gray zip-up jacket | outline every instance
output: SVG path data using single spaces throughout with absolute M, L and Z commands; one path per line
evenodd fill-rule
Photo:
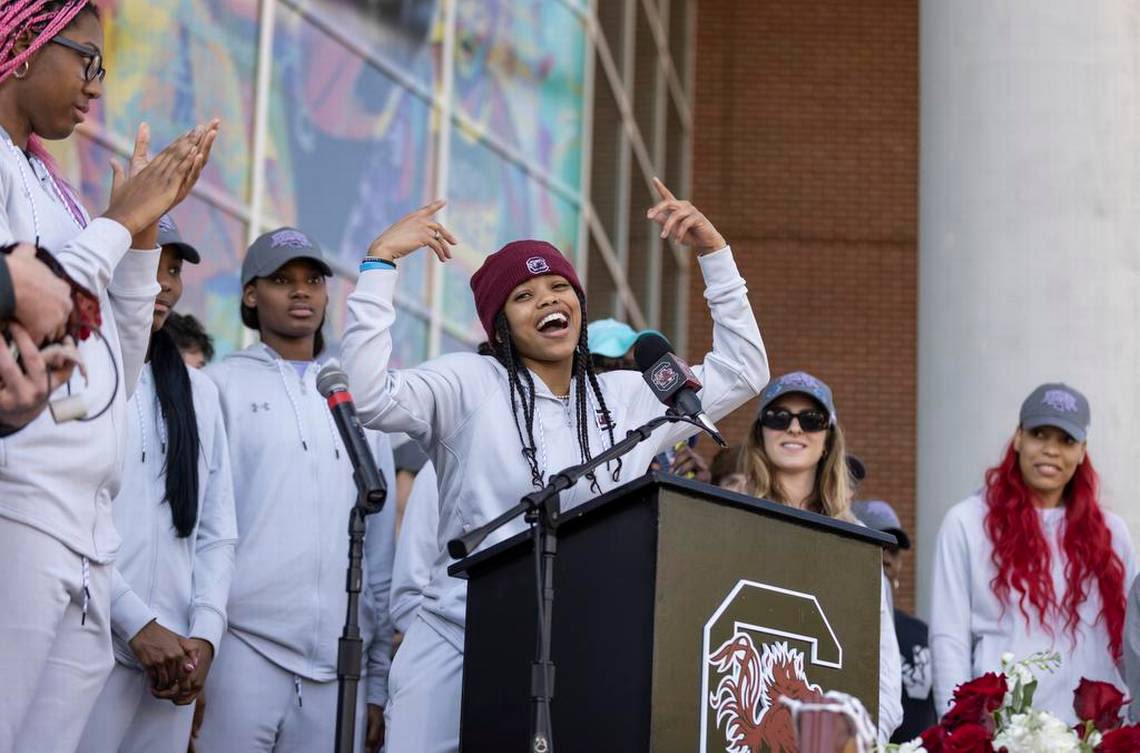
M 53 253 L 70 275 L 99 298 L 104 342 L 94 335 L 78 346 L 88 370 L 87 382 L 76 369 L 70 384 L 72 393 L 82 393 L 91 415 L 109 404 L 107 411 L 93 420 L 56 424 L 47 409 L 20 431 L 0 440 L 0 516 L 31 526 L 53 537 L 78 554 L 98 563 L 111 563 L 120 545 L 111 514 L 112 499 L 118 493 L 126 439 L 127 399 L 133 391 L 143 365 L 150 336 L 154 299 L 160 289 L 156 280 L 160 249 L 128 252 L 132 239 L 127 228 L 104 217 L 91 221 L 78 202 L 52 180 L 45 166 L 36 158 L 27 159 L 0 128 L 0 245 L 36 241 Z M 52 398 L 68 395 L 68 387 L 61 385 Z
M 229 452 L 217 389 L 209 378 L 193 368 L 189 372 L 199 437 L 197 522 L 189 537 L 179 537 L 173 525 L 170 505 L 166 500 L 166 425 L 159 408 L 152 369 L 148 366 L 143 370 L 137 389 L 128 404 L 128 438 L 122 488 L 114 503 L 114 520 L 123 542 L 116 562 L 112 584 L 111 618 L 116 659 L 129 667 L 139 666 L 128 643 L 151 619 L 181 635 L 209 640 L 217 653 L 226 625 L 226 605 L 234 567 L 234 553 L 237 535 Z
M 531 474 L 514 425 L 506 371 L 495 359 L 470 353 L 449 354 L 410 369 L 389 369 L 395 313 L 393 302 L 398 273 L 393 270 L 373 270 L 363 273 L 348 300 L 348 326 L 342 346 L 342 356 L 363 422 L 375 429 L 406 432 L 428 452 L 439 478 L 440 522 L 437 533 L 439 554 L 424 592 L 421 616 L 459 651 L 463 650 L 466 598 L 465 582 L 448 576 L 445 542 L 491 520 L 533 489 Z M 737 269 L 730 249 L 725 248 L 697 259 L 706 283 L 705 295 L 713 318 L 713 349 L 694 370 L 704 386 L 700 394 L 706 413 L 716 421 L 758 394 L 770 378 L 767 357 L 744 281 Z M 564 405 L 536 376 L 535 435 L 538 465 L 548 475 L 581 461 L 575 424 L 576 404 Z M 613 372 L 598 376 L 602 392 L 614 422 L 616 439 L 665 411 L 638 372 Z M 616 463 L 599 471 L 596 478 L 603 492 L 644 475 L 654 456 L 695 431 L 684 424 L 661 430 L 625 457 L 615 480 Z M 591 392 L 587 389 L 590 416 L 598 416 L 586 429 L 595 455 L 611 444 Z M 561 496 L 564 510 L 595 497 L 588 482 L 581 482 Z M 485 541 L 484 548 L 526 529 L 521 519 L 500 529 Z
M 345 578 L 348 561 L 348 519 L 357 496 L 351 466 L 326 403 L 315 388 L 320 362 L 310 362 L 302 374 L 261 343 L 227 357 L 206 371 L 219 388 L 229 443 L 239 538 L 228 606 L 229 631 L 285 671 L 316 681 L 335 681 L 337 649 L 346 614 Z M 366 702 L 386 706 L 392 630 L 388 606 L 395 538 L 395 501 L 393 497 L 381 512 L 367 518 L 364 589 L 360 601 L 360 622 L 367 649 Z M 379 466 L 394 489 L 392 452 L 386 434 L 366 432 Z

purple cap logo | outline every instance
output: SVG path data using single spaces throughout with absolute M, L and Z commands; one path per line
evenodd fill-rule
M 1074 413 L 1078 413 L 1079 409 L 1076 397 L 1067 391 L 1059 389 L 1053 389 L 1045 392 L 1042 398 L 1042 404 L 1049 407 L 1058 412 Z
M 175 232 L 176 229 L 172 219 L 169 215 L 163 215 L 158 222 L 158 230 L 165 232 Z
M 287 247 L 298 248 L 312 248 L 312 245 L 308 238 L 301 232 L 287 229 L 276 232 L 270 238 L 271 248 Z
M 526 266 L 529 272 L 533 275 L 545 274 L 550 272 L 550 268 L 548 263 L 545 258 L 538 256 L 527 259 Z

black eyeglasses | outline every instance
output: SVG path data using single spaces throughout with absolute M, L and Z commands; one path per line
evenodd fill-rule
M 106 70 L 103 66 L 102 54 L 98 50 L 86 45 L 81 44 L 62 36 L 55 36 L 50 41 L 77 52 L 87 61 L 84 73 L 85 81 L 91 82 L 97 79 L 102 82 L 106 75 Z
M 761 425 L 767 428 L 780 431 L 787 430 L 791 425 L 793 419 L 797 419 L 801 429 L 805 432 L 814 433 L 826 430 L 830 423 L 830 417 L 825 411 L 814 409 L 805 410 L 799 413 L 794 413 L 782 408 L 765 410 L 760 419 Z

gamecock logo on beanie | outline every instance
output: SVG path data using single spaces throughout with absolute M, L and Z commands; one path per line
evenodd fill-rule
M 545 274 L 550 272 L 550 268 L 546 259 L 542 257 L 536 256 L 527 259 L 526 266 L 529 272 L 533 275 Z

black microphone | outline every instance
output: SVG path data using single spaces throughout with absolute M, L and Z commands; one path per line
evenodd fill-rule
M 698 422 L 713 439 L 722 447 L 727 445 L 715 425 L 705 413 L 696 392 L 703 387 L 688 364 L 676 355 L 667 339 L 657 333 L 647 333 L 637 338 L 634 349 L 634 356 L 638 369 L 642 371 L 643 377 L 658 399 L 676 413 L 693 419 Z
M 385 480 L 366 441 L 363 429 L 355 410 L 346 375 L 335 360 L 331 360 L 321 368 L 316 381 L 318 391 L 326 398 L 335 423 L 352 465 L 354 478 L 364 503 L 371 512 L 379 512 L 386 500 L 387 489 Z

